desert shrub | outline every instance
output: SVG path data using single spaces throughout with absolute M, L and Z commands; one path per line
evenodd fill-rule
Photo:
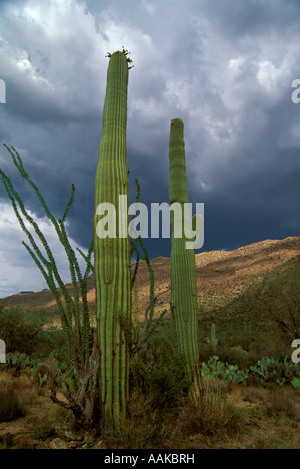
M 199 355 L 201 362 L 207 362 L 212 355 L 217 355 L 222 362 L 236 365 L 240 368 L 248 368 L 264 356 L 268 355 L 274 356 L 278 342 L 277 337 L 270 336 L 270 331 L 266 334 L 262 327 L 259 331 L 250 321 L 249 324 L 241 322 L 237 324 L 235 322 L 236 317 L 231 309 L 231 304 L 218 310 L 218 315 L 214 319 L 216 326 L 217 336 L 218 342 L 214 350 L 212 346 L 207 343 L 207 335 L 209 331 L 208 327 L 202 327 L 199 337 Z M 218 317 L 231 316 L 234 318 L 226 321 L 218 321 Z M 243 311 L 244 303 L 242 303 L 237 311 Z M 280 344 L 282 350 L 282 344 Z
M 44 329 L 43 334 L 49 345 L 49 349 L 51 349 L 51 354 L 54 356 L 60 357 L 68 354 L 68 347 L 66 339 L 66 334 L 62 327 L 54 326 L 50 326 L 45 330 Z
M 156 408 L 163 409 L 168 409 L 176 406 L 179 400 L 187 393 L 188 389 L 183 356 L 168 339 L 163 337 L 153 341 L 146 354 L 142 355 L 133 361 L 131 369 L 132 377 L 132 386 L 138 388 L 145 394 L 151 397 L 151 405 Z
M 42 387 L 48 385 L 46 386 L 51 386 L 52 382 L 52 377 L 53 373 L 51 367 L 44 363 L 40 363 L 34 370 L 34 379 L 37 385 Z
M 38 426 L 32 434 L 32 438 L 36 439 L 40 439 L 42 440 L 54 435 L 57 432 L 51 423 L 46 421 L 42 424 Z
M 178 447 L 178 442 L 182 440 L 182 434 L 178 428 L 172 424 L 172 418 L 171 410 L 167 415 L 163 415 L 157 407 L 153 407 L 152 397 L 144 394 L 139 390 L 135 389 L 132 393 L 128 402 L 126 422 L 121 427 L 119 438 L 121 445 L 129 449 L 145 449 Z
M 3 308 L 0 312 L 0 338 L 5 341 L 6 347 L 6 352 L 16 352 L 28 354 L 28 355 L 37 352 L 41 355 L 41 351 L 47 347 L 48 342 L 42 332 L 42 328 L 45 322 L 41 315 L 37 314 L 31 315 L 27 315 L 19 308 Z
M 195 434 L 200 433 L 204 435 L 214 435 L 221 432 L 226 432 L 231 434 L 240 432 L 244 424 L 244 415 L 232 403 L 227 400 L 221 388 L 218 388 L 217 382 L 215 382 L 216 386 L 212 389 L 210 380 L 203 380 L 201 390 L 193 393 L 190 398 L 186 406 L 182 409 L 180 417 L 181 427 L 186 434 Z
M 258 403 L 262 402 L 263 399 L 262 392 L 258 389 L 257 388 L 250 385 L 251 386 L 248 386 L 242 390 L 242 396 L 244 401 L 247 401 L 251 403 Z
M 8 385 L 4 388 L 0 389 L 0 422 L 9 422 L 17 419 L 25 415 L 25 411 L 19 400 L 19 399 L 12 386 L 13 385 Z
M 274 389 L 269 393 L 268 398 L 266 405 L 266 410 L 269 415 L 277 415 L 282 413 L 288 417 L 295 417 L 297 412 L 296 409 L 296 405 L 291 393 L 287 390 L 283 389 Z
M 259 282 L 247 291 L 243 298 L 244 313 L 246 317 L 250 318 L 252 317 L 255 322 L 261 324 L 263 321 L 268 328 L 268 335 L 270 335 L 270 329 L 269 325 L 272 324 L 272 329 L 279 333 L 284 344 L 289 345 L 292 343 L 293 339 L 299 337 L 300 329 L 299 304 L 300 298 L 299 292 L 300 282 L 299 271 L 300 273 L 300 256 L 298 255 L 285 263 L 260 276 Z M 264 341 L 260 341 L 257 345 L 263 346 Z M 273 351 L 269 349 L 267 353 L 273 355 Z
M 226 345 L 221 345 L 223 346 L 218 347 L 217 354 L 221 362 L 230 364 L 231 365 L 237 365 L 240 369 L 244 368 L 248 368 L 252 365 L 256 364 L 260 357 L 255 351 L 251 351 L 247 352 L 245 350 L 238 347 L 230 347 Z

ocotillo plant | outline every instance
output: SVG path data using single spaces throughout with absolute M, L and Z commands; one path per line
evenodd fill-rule
M 55 258 L 44 234 L 35 220 L 30 214 L 8 176 L 0 168 L 0 178 L 6 191 L 20 225 L 26 235 L 29 242 L 23 244 L 42 274 L 56 302 L 67 346 L 65 351 L 55 343 L 62 360 L 68 369 L 68 376 L 63 376 L 60 383 L 53 383 L 51 398 L 54 402 L 73 411 L 75 417 L 80 425 L 89 426 L 94 418 L 97 405 L 96 396 L 98 388 L 97 378 L 99 361 L 95 350 L 91 353 L 92 342 L 90 321 L 87 294 L 87 284 L 88 276 L 92 269 L 91 259 L 93 243 L 91 243 L 87 256 L 80 251 L 86 262 L 86 268 L 84 274 L 82 274 L 76 254 L 69 241 L 66 229 L 66 219 L 74 197 L 75 187 L 72 183 L 71 195 L 61 218 L 57 220 L 50 210 L 38 187 L 31 179 L 24 166 L 20 156 L 13 146 L 4 145 L 10 154 L 14 164 L 22 176 L 33 190 L 40 203 L 45 215 L 54 227 L 58 240 L 64 249 L 68 260 L 72 283 L 72 291 L 65 286 L 59 272 Z M 62 390 L 63 381 L 67 378 L 71 384 L 71 388 Z M 56 395 L 63 392 L 65 399 L 61 400 Z M 57 372 L 61 371 L 59 366 Z
M 133 316 L 131 321 L 124 324 L 127 331 L 128 342 L 130 346 L 131 358 L 140 351 L 148 341 L 150 337 L 160 325 L 167 311 L 166 308 L 156 319 L 154 316 L 154 310 L 155 304 L 159 296 L 169 290 L 169 288 L 155 296 L 154 297 L 155 284 L 154 273 L 146 247 L 140 235 L 131 242 L 131 254 L 136 253 L 136 261 L 131 278 L 131 288 L 133 295 L 134 303 Z M 149 275 L 149 304 L 144 313 L 144 319 L 141 333 L 139 330 L 138 323 L 138 316 L 139 310 L 138 305 L 137 274 L 140 260 L 145 261 Z M 136 177 L 135 181 L 137 188 L 136 204 L 139 204 L 140 194 L 140 186 Z M 136 338 L 138 342 L 134 342 Z
M 197 327 L 198 315 L 197 294 L 195 254 L 193 249 L 186 249 L 187 238 L 185 236 L 183 226 L 183 204 L 188 203 L 188 194 L 186 174 L 185 149 L 184 136 L 184 125 L 182 119 L 176 118 L 171 121 L 170 129 L 169 152 L 169 191 L 170 205 L 176 203 L 180 205 L 182 213 L 182 238 L 174 236 L 175 227 L 174 224 L 175 218 L 171 211 L 171 225 L 172 229 L 171 244 L 171 309 L 175 321 L 180 347 L 186 361 L 186 367 L 188 382 L 192 383 L 194 375 L 195 366 L 198 359 Z
M 126 402 L 128 395 L 129 360 L 124 330 L 121 326 L 121 320 L 126 321 L 131 314 L 130 307 L 130 240 L 127 232 L 128 222 L 128 215 L 124 220 L 124 213 L 128 214 L 128 178 L 126 148 L 127 103 L 128 75 L 128 62 L 127 51 L 123 50 L 108 54 L 109 60 L 106 93 L 103 112 L 102 128 L 95 182 L 94 244 L 94 268 L 96 292 L 97 324 L 98 341 L 100 350 L 100 386 L 102 401 L 103 418 L 102 423 L 104 431 L 110 431 L 114 428 L 119 429 L 121 420 L 125 417 Z M 110 203 L 116 210 L 116 224 L 115 238 L 112 233 L 105 237 L 100 233 L 99 224 L 101 214 L 99 210 L 100 205 Z M 127 195 L 127 205 L 123 206 L 119 202 L 119 195 Z M 120 229 L 124 231 L 125 226 L 124 238 L 120 236 Z

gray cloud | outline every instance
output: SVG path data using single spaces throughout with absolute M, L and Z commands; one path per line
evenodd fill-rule
M 297 0 L 251 0 L 244 2 L 237 0 L 189 0 L 185 2 L 173 0 L 109 1 L 12 0 L 0 4 L 0 77 L 6 81 L 7 104 L 0 104 L 0 143 L 12 143 L 19 151 L 30 174 L 40 187 L 53 212 L 59 217 L 68 198 L 70 180 L 76 184 L 76 196 L 70 216 L 69 232 L 75 242 L 84 247 L 88 246 L 92 232 L 91 220 L 94 206 L 94 180 L 101 126 L 108 60 L 105 55 L 124 46 L 129 49 L 135 66 L 129 75 L 127 137 L 130 195 L 133 201 L 135 195 L 134 177 L 138 177 L 142 191 L 141 198 L 146 203 L 168 201 L 168 147 L 170 120 L 176 116 L 184 119 L 187 166 L 190 202 L 205 202 L 205 250 L 226 248 L 230 249 L 266 238 L 280 238 L 299 234 L 300 226 L 299 214 L 300 128 L 300 106 L 291 102 L 292 81 L 299 77 L 300 5 Z M 5 149 L 0 149 L 0 166 L 10 174 L 29 208 L 41 217 L 42 213 L 34 196 L 18 178 Z M 151 256 L 170 254 L 170 243 L 166 240 L 147 240 Z M 8 202 L 4 191 L 0 188 L 0 202 Z

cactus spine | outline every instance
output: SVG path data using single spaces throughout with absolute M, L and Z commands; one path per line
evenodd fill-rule
M 197 327 L 198 316 L 197 293 L 196 275 L 195 254 L 193 249 L 186 249 L 186 239 L 182 228 L 182 238 L 174 237 L 174 218 L 171 211 L 171 226 L 172 230 L 171 245 L 171 309 L 174 319 L 181 349 L 186 361 L 187 378 L 191 384 L 194 377 L 194 371 L 198 358 Z M 184 131 L 184 125 L 182 119 L 176 118 L 171 120 L 170 130 L 169 153 L 169 191 L 170 205 L 175 202 L 180 204 L 183 218 L 183 204 L 188 202 L 188 195 L 186 173 Z
M 120 220 L 118 215 L 123 208 L 119 206 L 119 195 L 127 195 L 126 215 L 128 211 L 128 176 L 126 160 L 127 89 L 128 85 L 128 61 L 124 50 L 109 54 L 109 63 L 107 73 L 107 83 L 102 122 L 102 135 L 99 147 L 99 154 L 95 182 L 94 246 L 95 264 L 94 271 L 95 275 L 97 320 L 97 329 L 100 354 L 100 390 L 102 398 L 102 406 L 104 429 L 108 431 L 114 428 L 119 428 L 121 419 L 125 416 L 126 401 L 128 396 L 128 379 L 129 371 L 128 352 L 124 334 L 120 324 L 120 318 L 128 318 L 130 314 L 130 242 L 129 237 L 119 237 Z M 97 222 L 99 218 L 96 208 L 102 203 L 112 203 L 116 210 L 116 238 L 110 237 L 101 238 L 97 233 Z

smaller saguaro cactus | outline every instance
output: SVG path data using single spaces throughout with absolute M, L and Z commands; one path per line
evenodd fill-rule
M 180 347 L 186 362 L 186 368 L 188 381 L 192 384 L 194 377 L 195 369 L 198 359 L 198 347 L 197 336 L 198 314 L 196 272 L 195 255 L 194 250 L 186 248 L 187 237 L 182 229 L 182 237 L 175 237 L 175 215 L 171 212 L 171 225 L 172 229 L 171 246 L 171 309 L 175 321 Z M 183 220 L 184 204 L 188 203 L 188 194 L 186 174 L 185 144 L 184 141 L 184 125 L 182 119 L 176 118 L 171 120 L 170 130 L 169 153 L 169 191 L 170 205 L 175 203 L 181 207 L 182 219 L 182 228 L 184 224 Z
M 211 336 L 206 338 L 207 343 L 209 343 L 212 347 L 214 353 L 216 353 L 216 347 L 218 343 L 218 340 L 216 336 L 216 328 L 214 322 L 211 326 L 210 335 Z

